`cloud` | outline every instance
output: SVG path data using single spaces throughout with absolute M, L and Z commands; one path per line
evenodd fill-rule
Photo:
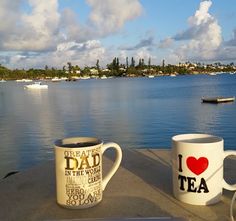
M 129 21 L 141 15 L 142 11 L 142 6 L 139 2 L 138 0 L 121 0 L 117 1 L 111 0 L 86 0 L 86 1 L 89 5 L 91 8 L 91 12 L 89 16 L 89 19 L 92 26 L 97 30 L 99 35 L 102 36 L 112 33 L 114 33 L 121 29 L 127 21 Z
M 57 50 L 58 52 L 62 52 L 71 50 L 83 52 L 84 51 L 100 48 L 101 46 L 101 45 L 100 41 L 96 40 L 91 40 L 83 43 L 71 42 L 66 42 L 62 43 L 57 46 Z
M 96 40 L 90 40 L 83 43 L 69 42 L 60 43 L 55 51 L 42 52 L 34 53 L 24 53 L 26 52 L 19 53 L 9 56 L 4 56 L 0 57 L 0 61 L 9 63 L 11 68 L 15 68 L 15 65 L 17 65 L 17 68 L 28 68 L 26 67 L 44 68 L 46 64 L 50 67 L 61 67 L 67 64 L 67 62 L 71 62 L 72 64 L 76 64 L 80 66 L 90 65 L 92 66 L 96 64 L 97 59 L 104 61 L 110 57 L 106 50 L 102 45 L 100 41 Z
M 7 41 L 9 36 L 15 32 L 17 21 L 20 16 L 21 16 L 19 10 L 21 3 L 21 1 L 20 0 L 12 1 L 5 0 L 1 0 L 0 3 L 0 21 L 1 19 L 0 26 L 0 49 L 1 49 L 5 46 L 2 44 Z
M 148 62 L 148 59 L 151 58 L 152 58 L 152 60 L 156 57 L 154 56 L 145 48 L 140 48 L 142 49 L 137 50 L 134 57 L 135 57 L 135 60 L 138 61 L 140 59 L 144 59 L 147 65 Z
M 235 62 L 236 58 L 236 47 L 223 47 L 218 51 L 217 56 L 215 60 L 218 60 L 224 62 Z
M 90 8 L 86 21 L 81 22 L 78 15 L 81 9 L 65 8 L 59 8 L 59 0 L 16 0 L 12 1 L 6 0 L 0 0 L 0 18 L 2 22 L 0 24 L 0 63 L 9 67 L 17 68 L 44 67 L 45 65 L 57 67 L 61 67 L 69 61 L 80 66 L 89 65 L 95 65 L 98 58 L 100 61 L 100 65 L 104 66 L 112 61 L 112 58 L 117 57 L 122 58 L 121 62 L 125 63 L 125 57 L 145 58 L 145 62 L 150 56 L 152 59 L 152 63 L 159 62 L 164 59 L 170 63 L 189 60 L 206 61 L 232 59 L 236 59 L 236 28 L 231 39 L 223 43 L 221 28 L 217 20 L 209 11 L 213 3 L 213 0 L 205 0 L 200 2 L 199 7 L 193 15 L 188 20 L 188 28 L 170 37 L 165 38 L 157 44 L 153 34 L 147 34 L 135 44 L 117 47 L 113 46 L 106 49 L 102 42 L 104 38 L 115 35 L 123 29 L 127 23 L 142 15 L 144 10 L 140 0 L 84 0 Z M 158 52 L 153 56 L 154 52 Z
M 96 38 L 105 37 L 109 35 L 120 31 L 127 22 L 141 15 L 143 9 L 141 5 L 138 0 L 121 0 L 117 1 L 109 0 L 86 0 L 87 4 L 90 6 L 91 10 L 88 16 L 89 18 L 86 23 L 82 25 L 77 19 L 77 16 L 73 10 L 69 8 L 64 9 L 62 15 L 61 25 L 64 31 L 67 40 L 75 40 L 78 42 L 85 42 L 83 41 L 94 39 L 94 35 Z
M 233 38 L 230 40 L 225 42 L 224 45 L 227 46 L 236 46 L 236 29 L 234 29 L 233 34 Z
M 176 41 L 181 41 L 185 40 L 184 44 L 180 45 L 180 46 L 175 52 L 179 58 L 183 60 L 187 59 L 208 60 L 215 58 L 220 47 L 222 42 L 221 29 L 219 25 L 217 20 L 209 13 L 209 9 L 212 5 L 212 1 L 202 1 L 200 4 L 199 9 L 196 11 L 194 16 L 192 16 L 188 19 L 189 27 L 188 29 L 180 33 L 177 34 L 172 38 Z
M 140 42 L 133 46 L 123 46 L 119 48 L 122 50 L 137 50 L 141 48 L 147 47 L 151 47 L 155 45 L 154 43 L 154 39 L 153 37 L 149 37 L 145 39 L 141 39 Z
M 90 26 L 85 24 L 81 24 L 77 19 L 77 15 L 76 14 L 73 10 L 69 8 L 65 8 L 62 13 L 61 16 L 61 22 L 60 27 L 63 31 L 64 36 L 64 40 L 67 41 L 86 42 L 84 41 L 90 40 L 94 38 L 94 36 L 98 37 L 98 36 L 95 29 L 94 29 Z
M 58 12 L 58 5 L 57 0 L 29 0 L 29 4 L 32 10 L 30 14 L 22 14 L 21 9 L 21 0 L 11 1 L 5 0 L 1 0 L 0 5 L 0 14 L 1 19 L 1 23 L 0 30 L 2 34 L 0 40 L 0 48 L 4 50 L 25 50 L 32 51 L 49 50 L 55 47 L 60 37 L 58 37 L 59 31 L 60 14 Z
M 59 0 L 16 0 L 12 1 L 6 0 L 0 0 L 0 18 L 2 22 L 0 24 L 0 60 L 3 65 L 14 68 L 44 67 L 45 65 L 57 67 L 70 61 L 82 65 L 94 65 L 97 59 L 110 62 L 111 56 L 116 56 L 115 52 L 106 50 L 102 45 L 101 41 L 95 40 L 101 38 L 106 37 L 120 31 L 128 21 L 130 21 L 141 15 L 143 9 L 138 0 L 121 0 L 117 1 L 109 0 L 85 0 L 91 9 L 87 21 L 83 23 L 79 22 L 77 13 L 71 8 L 66 8 L 59 10 Z
M 159 48 L 163 48 L 161 49 L 166 48 L 170 48 L 173 44 L 174 40 L 171 38 L 169 37 L 165 39 L 160 41 L 159 46 Z

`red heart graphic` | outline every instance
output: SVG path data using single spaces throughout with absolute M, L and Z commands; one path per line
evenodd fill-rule
M 197 159 L 195 157 L 189 156 L 191 157 L 188 157 L 186 162 L 188 167 L 194 174 L 199 175 L 205 171 L 207 169 L 208 165 L 208 159 L 204 157 L 199 157 L 201 158 Z

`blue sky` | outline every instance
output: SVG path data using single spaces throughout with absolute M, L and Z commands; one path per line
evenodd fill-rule
M 0 63 L 10 68 L 42 68 L 46 65 L 61 68 L 69 62 L 80 67 L 95 65 L 98 58 L 101 66 L 105 68 L 107 63 L 111 62 L 114 57 L 119 57 L 121 62 L 125 63 L 125 57 L 134 57 L 137 62 L 139 58 L 144 58 L 146 62 L 151 58 L 152 64 L 160 64 L 164 58 L 167 63 L 175 64 L 188 61 L 209 63 L 216 62 L 228 63 L 232 62 L 236 63 L 236 7 L 235 0 L 208 0 L 202 1 L 190 0 L 75 0 L 0 0 L 0 17 L 1 21 L 0 28 Z

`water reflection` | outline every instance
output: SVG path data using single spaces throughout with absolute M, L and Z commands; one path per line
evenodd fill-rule
M 235 78 L 230 79 L 226 76 L 220 76 L 220 79 L 206 76 L 185 76 L 183 77 L 170 78 L 162 77 L 153 79 L 139 78 L 131 79 L 127 78 L 83 81 L 72 83 L 65 82 L 57 84 L 50 83 L 48 90 L 24 90 L 23 85 L 9 82 L 0 87 L 0 171 L 0 177 L 12 170 L 27 168 L 48 159 L 53 158 L 53 143 L 55 139 L 71 136 L 96 136 L 106 141 L 113 141 L 118 143 L 124 148 L 145 148 L 149 147 L 166 148 L 171 147 L 171 138 L 174 134 L 197 132 L 214 134 L 225 138 L 226 148 L 234 148 L 236 140 L 236 125 L 233 120 L 236 113 L 235 103 L 228 105 L 210 105 L 201 103 L 201 96 L 224 95 L 236 96 Z

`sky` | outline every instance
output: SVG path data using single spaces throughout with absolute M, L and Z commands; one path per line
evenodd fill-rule
M 82 68 L 86 66 L 95 66 L 98 59 L 101 67 L 106 68 L 106 64 L 111 63 L 114 57 L 118 57 L 120 62 L 125 64 L 126 58 L 134 57 L 137 63 L 139 59 L 143 59 L 147 64 L 150 57 L 152 65 L 160 65 L 164 59 L 166 64 L 177 64 L 181 62 L 191 62 L 212 63 L 216 62 L 227 63 L 236 62 L 236 5 L 235 0 L 135 0 L 16 0 L 12 1 L 6 0 L 0 0 L 0 64 L 11 69 L 21 68 L 25 69 L 51 67 L 61 68 L 69 62 Z

